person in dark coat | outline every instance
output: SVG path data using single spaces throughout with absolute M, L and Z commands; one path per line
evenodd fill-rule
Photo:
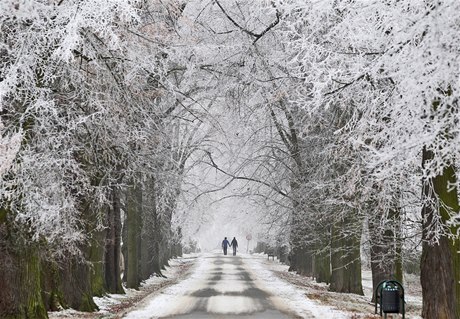
M 234 237 L 230 245 L 233 247 L 233 256 L 237 255 L 236 254 L 237 249 L 238 245 L 238 243 L 235 237 Z
M 222 247 L 223 249 L 224 255 L 227 255 L 227 249 L 230 244 L 228 240 L 227 241 L 227 237 L 225 237 L 222 243 Z

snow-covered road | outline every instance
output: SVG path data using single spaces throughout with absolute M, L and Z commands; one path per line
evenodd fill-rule
M 165 289 L 162 293 L 144 301 L 137 309 L 128 313 L 124 318 L 128 319 L 167 318 L 261 318 L 269 319 L 274 318 L 280 319 L 287 318 L 345 318 L 340 315 L 334 317 L 332 309 L 319 306 L 306 298 L 302 292 L 274 276 L 272 272 L 263 267 L 264 257 L 259 255 L 227 256 L 215 253 L 202 255 L 199 259 L 191 276 L 187 279 L 175 285 Z

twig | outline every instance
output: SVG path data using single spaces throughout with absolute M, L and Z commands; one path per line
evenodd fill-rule
M 219 167 L 218 166 L 213 159 L 211 154 L 209 151 L 205 151 L 207 154 L 211 162 L 211 166 L 212 166 L 217 170 L 226 175 L 232 178 L 229 183 L 225 184 L 228 185 L 231 181 L 236 180 L 244 180 L 253 182 L 264 185 L 273 190 L 284 197 L 290 198 L 290 196 L 286 193 L 282 191 L 263 181 L 248 177 L 240 176 L 236 176 L 232 174 L 225 171 Z
M 342 90 L 356 82 L 364 78 L 365 76 L 364 74 L 360 76 L 359 77 L 352 81 L 347 83 L 343 83 L 343 86 L 340 87 L 332 91 L 325 93 L 325 96 L 334 94 Z M 336 80 L 334 80 L 335 82 L 340 83 L 342 83 Z
M 238 28 L 249 35 L 255 38 L 254 42 L 253 40 L 253 44 L 254 44 L 271 29 L 277 25 L 280 21 L 280 14 L 278 10 L 276 10 L 276 20 L 270 24 L 267 28 L 260 33 L 255 33 L 249 30 L 248 30 L 236 22 L 226 11 L 219 2 L 218 0 L 215 0 L 216 3 L 228 19 Z

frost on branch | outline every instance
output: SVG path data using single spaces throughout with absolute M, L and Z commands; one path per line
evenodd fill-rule
M 5 134 L 5 129 L 0 119 L 0 181 L 6 173 L 10 170 L 12 166 L 20 147 L 22 138 L 22 134 L 18 132 L 13 134 Z

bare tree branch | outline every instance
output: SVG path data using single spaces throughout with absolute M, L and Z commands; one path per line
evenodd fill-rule
M 365 76 L 364 74 L 360 76 L 359 77 L 352 81 L 347 83 L 343 83 L 336 80 L 334 80 L 335 82 L 343 84 L 342 86 L 334 90 L 330 91 L 326 93 L 325 92 L 325 96 L 334 94 L 340 91 L 341 91 L 347 87 L 364 78 Z
M 223 7 L 219 2 L 218 0 L 215 0 L 216 3 L 228 19 L 238 28 L 242 31 L 256 39 L 253 41 L 253 45 L 254 44 L 269 31 L 274 27 L 280 22 L 280 14 L 278 10 L 276 10 L 276 20 L 270 24 L 267 28 L 260 33 L 255 33 L 252 31 L 248 30 L 235 21 L 226 11 Z
M 271 189 L 277 193 L 283 196 L 283 197 L 290 198 L 289 194 L 281 190 L 276 187 L 265 182 L 254 178 L 242 176 L 237 176 L 228 172 L 227 172 L 222 169 L 217 165 L 212 157 L 211 153 L 207 150 L 206 152 L 211 162 L 211 164 L 215 169 L 224 174 L 230 177 L 231 177 L 231 179 L 225 186 L 229 184 L 234 180 L 244 180 L 254 182 L 265 186 Z

